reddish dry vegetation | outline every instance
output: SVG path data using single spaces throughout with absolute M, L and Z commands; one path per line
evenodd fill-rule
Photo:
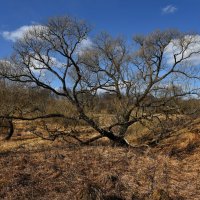
M 173 137 L 165 141 L 160 145 L 154 148 L 148 148 L 144 147 L 138 148 L 127 148 L 112 147 L 107 145 L 79 146 L 74 146 L 58 141 L 52 143 L 41 140 L 30 135 L 24 136 L 15 136 L 11 141 L 5 142 L 0 142 L 1 147 L 0 156 L 0 199 L 67 199 L 71 200 L 75 199 L 92 200 L 117 200 L 121 199 L 126 200 L 180 200 L 184 199 L 196 200 L 200 200 L 200 150 L 199 123 L 197 122 L 191 126 L 182 130 L 182 134 Z

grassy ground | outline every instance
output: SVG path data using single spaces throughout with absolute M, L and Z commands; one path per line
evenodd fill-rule
M 188 199 L 193 200 L 200 200 L 200 143 L 199 132 L 200 128 L 199 124 L 200 120 L 196 120 L 193 124 L 181 130 L 171 138 L 170 137 L 155 148 L 148 148 L 144 147 L 127 149 L 105 145 L 97 145 L 81 147 L 67 144 L 60 141 L 51 142 L 42 140 L 28 133 L 24 133 L 20 136 L 16 134 L 10 142 L 0 141 L 0 199 L 23 199 L 62 199 L 71 200 L 75 199 L 92 200 L 115 200 L 119 199 L 134 200 L 167 200 L 171 199 L 176 200 Z

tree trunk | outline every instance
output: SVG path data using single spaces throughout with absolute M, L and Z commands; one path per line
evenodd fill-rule
M 115 135 L 113 132 L 102 130 L 104 131 L 100 132 L 100 134 L 108 138 L 113 142 L 115 146 L 121 146 L 126 147 L 130 146 L 129 144 L 124 137 Z
M 9 126 L 9 128 L 7 134 L 5 138 L 5 140 L 9 140 L 12 136 L 14 132 L 14 128 L 13 123 L 11 119 L 8 120 Z
M 116 140 L 112 140 L 114 141 L 114 144 L 115 146 L 128 147 L 130 146 L 126 139 L 122 138 Z
M 84 114 L 84 113 L 81 109 L 80 114 L 81 112 L 81 118 L 92 127 L 97 131 L 99 132 L 102 137 L 106 137 L 108 138 L 112 141 L 113 141 L 116 146 L 121 146 L 126 147 L 130 146 L 128 142 L 124 139 L 124 136 L 119 136 L 115 135 L 112 131 L 108 131 L 99 127 L 94 121 Z

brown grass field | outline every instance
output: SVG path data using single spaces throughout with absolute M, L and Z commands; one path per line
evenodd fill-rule
M 149 148 L 145 146 L 134 148 L 129 148 L 113 147 L 105 140 L 89 146 L 70 145 L 62 141 L 45 141 L 23 130 L 23 125 L 10 141 L 0 141 L 0 199 L 15 200 L 35 199 L 40 200 L 52 199 L 53 200 L 82 200 L 164 200 L 200 200 L 200 194 L 200 119 L 196 119 L 191 125 L 180 130 L 171 137 L 161 142 L 157 147 Z M 130 141 L 132 136 L 129 136 Z

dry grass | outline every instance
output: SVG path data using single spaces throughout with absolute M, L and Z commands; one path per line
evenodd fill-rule
M 199 119 L 189 127 L 183 129 L 173 137 L 163 141 L 157 148 L 134 148 L 126 149 L 117 147 L 105 146 L 70 146 L 61 141 L 51 142 L 44 141 L 29 134 L 18 136 L 16 134 L 12 140 L 7 142 L 0 141 L 0 199 L 7 199 L 11 200 L 20 199 L 67 199 L 71 200 L 75 199 L 92 200 L 115 200 L 119 199 L 134 200 L 179 200 L 183 199 L 192 200 L 200 200 L 200 156 Z

